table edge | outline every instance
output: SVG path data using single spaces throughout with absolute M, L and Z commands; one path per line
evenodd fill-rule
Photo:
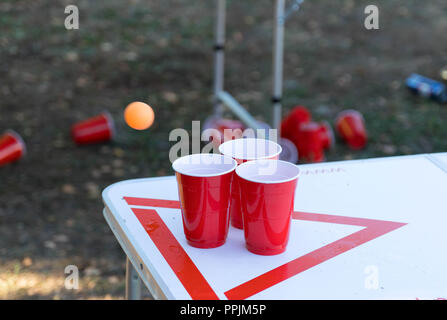
M 428 153 L 409 155 L 404 155 L 384 157 L 369 158 L 365 159 L 345 160 L 324 162 L 307 164 L 298 164 L 298 166 L 303 168 L 314 167 L 329 166 L 338 165 L 344 163 L 374 162 L 378 161 L 393 160 L 399 160 L 403 158 L 425 158 L 441 170 L 447 173 L 447 165 L 445 165 L 435 158 L 436 156 L 443 155 L 447 155 L 447 152 L 441 152 L 437 153 Z M 140 178 L 130 179 L 117 182 L 110 185 L 105 188 L 102 193 L 102 198 L 106 207 L 109 202 L 108 194 L 111 189 L 119 185 L 138 182 L 171 179 L 176 176 L 171 175 L 169 176 L 156 177 Z

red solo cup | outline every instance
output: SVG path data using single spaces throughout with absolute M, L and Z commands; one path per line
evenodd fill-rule
M 0 138 L 0 166 L 17 161 L 21 158 L 26 154 L 26 146 L 23 140 L 19 134 L 12 130 L 7 130 Z
M 307 123 L 311 121 L 311 115 L 309 111 L 303 106 L 295 106 L 291 111 L 286 118 L 282 121 L 281 126 L 281 136 L 290 139 L 299 128 L 302 123 Z
M 108 141 L 114 138 L 115 132 L 114 122 L 112 117 L 108 112 L 104 112 L 101 114 L 86 120 L 77 123 L 72 126 L 71 131 L 71 136 L 75 143 L 79 145 L 99 143 Z
M 355 110 L 345 110 L 340 113 L 337 117 L 335 123 L 337 133 L 345 140 L 349 147 L 353 149 L 360 149 L 364 148 L 367 142 L 367 133 L 365 128 L 364 119 L 361 113 Z
M 299 174 L 299 170 L 296 165 L 286 161 L 276 160 L 254 160 L 242 164 L 236 168 L 236 172 L 240 186 L 241 194 L 241 206 L 243 214 L 244 226 L 244 234 L 246 242 L 246 248 L 251 252 L 262 255 L 272 255 L 279 254 L 285 251 L 288 242 L 290 230 L 291 216 L 294 206 L 294 196 Z
M 320 125 L 320 131 L 323 147 L 325 149 L 329 149 L 333 147 L 334 143 L 334 136 L 333 131 L 330 125 L 327 121 L 323 121 Z
M 292 109 L 292 110 L 289 115 L 292 124 L 299 125 L 303 123 L 307 123 L 311 121 L 311 115 L 307 108 L 303 106 L 297 106 Z
M 231 140 L 224 143 L 219 146 L 219 150 L 222 154 L 230 157 L 236 160 L 239 165 L 250 160 L 263 159 L 278 159 L 282 149 L 280 145 L 270 140 L 253 138 L 243 138 L 241 139 Z M 240 196 L 239 185 L 237 182 L 238 177 L 234 174 L 231 198 L 230 209 L 231 223 L 235 228 L 243 229 L 243 222 L 240 201 Z
M 293 141 L 297 147 L 301 159 L 303 159 L 308 162 L 321 162 L 325 160 L 324 151 L 324 139 L 322 139 L 321 129 L 319 124 L 314 122 L 309 122 L 301 125 L 299 130 L 294 137 Z
M 214 248 L 224 244 L 227 236 L 229 224 L 229 207 L 231 192 L 231 184 L 234 171 L 237 165 L 236 161 L 232 158 L 217 154 L 194 154 L 179 158 L 174 162 L 172 166 L 176 173 L 185 236 L 187 241 L 191 246 L 199 248 Z

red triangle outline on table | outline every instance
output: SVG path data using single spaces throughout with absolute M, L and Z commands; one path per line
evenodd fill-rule
M 380 220 L 303 212 L 294 212 L 292 218 L 296 220 L 323 222 L 365 227 L 360 230 L 306 254 L 260 275 L 225 292 L 225 296 L 229 299 L 245 299 L 302 272 L 356 247 L 406 225 L 405 223 Z M 142 225 L 185 288 L 193 299 L 219 299 L 215 292 L 162 220 L 155 209 L 131 208 Z M 169 200 L 128 197 L 123 197 L 129 206 L 139 206 L 180 209 L 179 201 Z

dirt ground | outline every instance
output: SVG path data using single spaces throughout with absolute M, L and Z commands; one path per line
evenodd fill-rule
M 175 128 L 191 129 L 191 120 L 204 120 L 212 111 L 213 21 L 214 1 L 193 0 L 166 0 L 162 1 L 114 0 L 102 1 L 2 0 L 0 7 L 0 130 L 13 129 L 23 135 L 29 154 L 21 161 L 0 169 L 0 299 L 123 299 L 125 262 L 123 253 L 102 216 L 101 191 L 110 184 L 124 179 L 171 175 L 168 133 Z M 415 0 L 373 1 L 380 8 L 380 30 L 368 31 L 363 27 L 364 9 L 371 1 L 337 0 L 305 1 L 301 10 L 287 21 L 284 80 L 284 112 L 300 103 L 310 108 L 315 119 L 332 121 L 339 111 L 349 108 L 357 109 L 364 114 L 370 139 L 366 150 L 353 152 L 338 141 L 335 149 L 326 154 L 328 161 L 447 151 L 447 106 L 409 95 L 404 85 L 405 78 L 414 71 L 438 80 L 440 69 L 447 64 L 445 39 L 447 4 L 444 0 L 419 1 Z M 270 121 L 271 55 L 273 2 L 266 0 L 228 1 L 225 88 L 262 120 Z M 118 136 L 113 143 L 77 148 L 70 139 L 69 127 L 77 121 L 94 115 L 107 109 L 116 121 Z M 148 131 L 136 132 L 125 126 L 122 117 L 124 106 L 135 100 L 146 101 L 154 107 L 157 121 Z M 78 5 L 80 12 L 80 29 L 67 31 L 64 27 L 64 7 L 69 4 Z M 78 290 L 64 289 L 64 267 L 75 264 L 80 269 L 80 286 Z

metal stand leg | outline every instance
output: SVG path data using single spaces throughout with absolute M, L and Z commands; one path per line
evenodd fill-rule
M 282 114 L 282 108 L 281 101 L 282 97 L 283 67 L 284 26 L 285 20 L 285 0 L 276 0 L 275 3 L 274 28 L 273 37 L 273 93 L 272 97 L 273 107 L 273 122 L 272 124 L 274 129 L 280 129 L 280 125 Z
M 126 287 L 125 298 L 128 300 L 140 300 L 141 298 L 141 281 L 138 274 L 130 261 L 126 256 Z
M 214 104 L 216 116 L 221 116 L 222 112 L 222 102 L 238 117 L 249 127 L 256 128 L 260 126 L 257 123 L 245 109 L 229 94 L 223 91 L 224 73 L 224 53 L 225 31 L 225 0 L 217 0 L 217 14 L 215 38 L 214 95 L 215 100 Z M 283 67 L 284 39 L 284 26 L 286 19 L 293 11 L 297 11 L 304 0 L 296 0 L 293 6 L 285 13 L 285 0 L 275 0 L 274 26 L 273 37 L 273 75 L 272 94 L 273 112 L 272 127 L 278 130 L 277 137 L 280 137 L 280 126 L 282 115 L 282 107 Z
M 223 108 L 222 104 L 217 97 L 219 92 L 223 91 L 224 83 L 224 56 L 225 34 L 226 0 L 217 0 L 216 16 L 215 39 L 215 44 L 214 51 L 215 49 L 214 74 L 214 112 L 216 116 L 221 117 L 223 112 Z

